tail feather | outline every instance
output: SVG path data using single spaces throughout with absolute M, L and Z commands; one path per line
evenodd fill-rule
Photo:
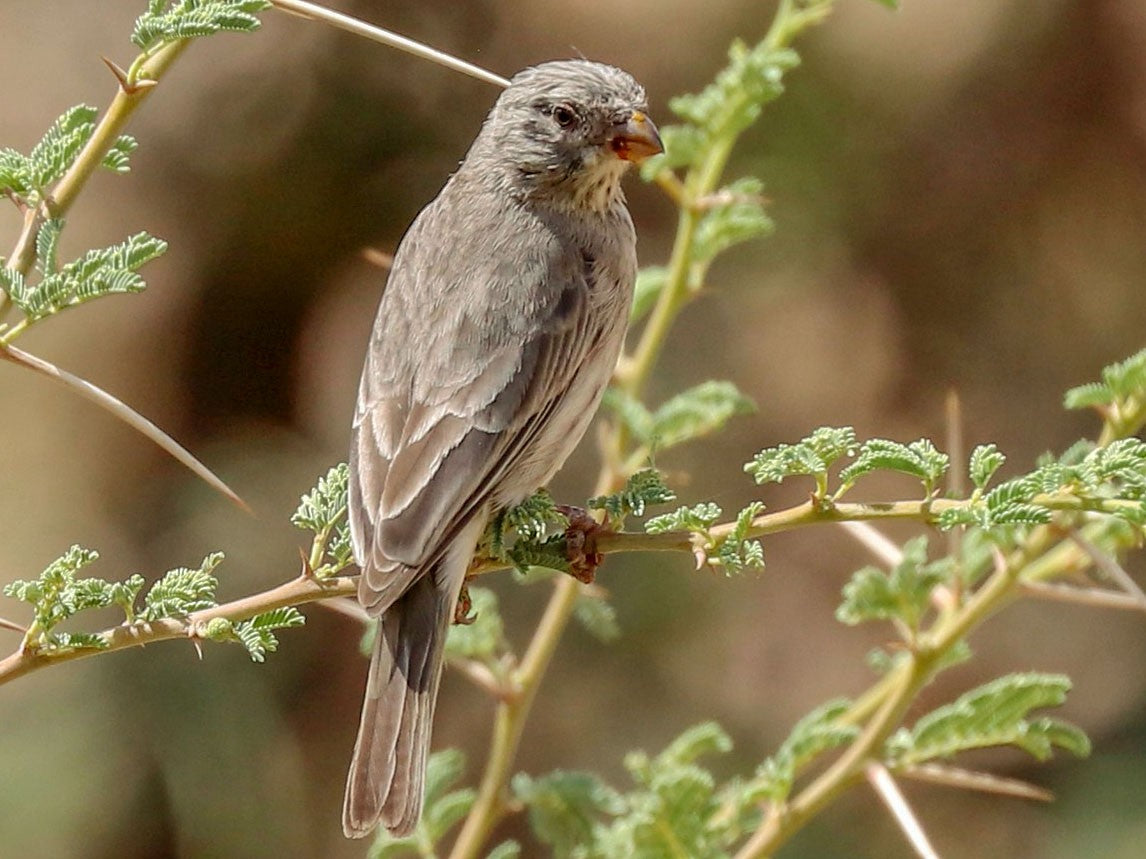
M 374 647 L 360 726 L 349 773 L 343 813 L 343 828 L 347 837 L 361 837 L 369 833 L 379 822 L 396 837 L 411 834 L 420 816 L 423 800 L 425 767 L 430 741 L 432 720 L 443 661 L 444 645 L 457 597 L 453 587 L 440 588 L 428 570 L 382 615 Z

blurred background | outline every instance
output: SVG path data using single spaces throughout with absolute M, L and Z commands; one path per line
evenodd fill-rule
M 726 255 L 712 272 L 711 290 L 676 328 L 650 395 L 653 402 L 708 378 L 730 378 L 760 406 L 721 435 L 663 457 L 684 502 L 713 499 L 729 510 L 760 496 L 739 468 L 758 448 L 797 439 L 821 424 L 853 424 L 861 436 L 943 439 L 945 394 L 959 392 L 968 445 L 994 440 L 1009 457 L 1009 474 L 1097 429 L 1090 415 L 1064 413 L 1060 394 L 1146 343 L 1146 6 L 1138 0 L 906 2 L 898 14 L 866 0 L 842 0 L 827 23 L 797 45 L 805 62 L 739 148 L 728 177 L 754 172 L 766 181 L 776 235 Z M 64 258 L 145 228 L 171 242 L 168 254 L 145 269 L 149 290 L 68 312 L 24 337 L 20 345 L 109 389 L 183 441 L 251 503 L 257 517 L 241 515 L 137 435 L 73 395 L 8 365 L 0 366 L 3 413 L 0 581 L 32 577 L 74 542 L 101 551 L 93 576 L 155 576 L 223 549 L 220 596 L 229 600 L 293 577 L 305 536 L 287 522 L 300 494 L 345 453 L 359 365 L 385 275 L 360 255 L 365 246 L 392 252 L 405 226 L 454 169 L 497 93 L 490 86 L 304 20 L 269 11 L 257 35 L 213 37 L 194 44 L 132 122 L 141 144 L 128 177 L 96 176 L 69 218 Z M 366 845 L 342 840 L 338 811 L 366 673 L 356 623 L 315 605 L 265 666 L 254 666 L 240 648 L 169 643 L 47 670 L 5 686 L 0 697 L 0 855 L 15 857 L 356 857 Z M 598 578 L 613 594 L 624 636 L 610 647 L 571 629 L 541 692 L 518 762 L 523 770 L 593 769 L 625 788 L 622 754 L 636 747 L 655 752 L 687 726 L 714 717 L 734 736 L 735 752 L 711 763 L 721 777 L 751 772 L 804 712 L 831 696 L 859 693 L 872 679 L 862 657 L 887 631 L 841 627 L 832 617 L 844 581 L 870 559 L 842 533 L 823 528 L 766 541 L 767 571 L 738 579 L 693 572 L 687 557 L 613 558 Z M 1059 801 L 1043 806 L 908 784 L 907 793 L 944 857 L 1140 857 L 1146 832 L 1146 622 L 1135 616 L 1047 603 L 1013 606 L 972 639 L 978 659 L 943 676 L 921 702 L 929 708 L 1007 670 L 1067 671 L 1076 687 L 1063 713 L 1096 741 L 1093 759 L 1036 766 L 1019 756 L 995 755 L 976 763 L 1051 787 Z M 507 75 L 537 61 L 580 54 L 626 67 L 648 87 L 654 119 L 667 124 L 672 94 L 699 89 L 721 68 L 732 38 L 759 39 L 774 5 L 750 0 L 390 2 L 341 1 L 337 6 Z M 4 0 L 0 41 L 0 144 L 26 151 L 68 105 L 107 105 L 114 89 L 100 55 L 126 66 L 135 53 L 127 38 L 143 0 Z M 891 857 L 911 855 L 875 798 L 859 788 L 780 853 L 785 857 Z M 455 672 L 444 680 L 434 745 L 465 747 L 476 781 L 490 730 L 492 703 Z M 629 187 L 643 264 L 664 262 L 676 216 L 664 195 L 633 180 Z M 485 580 L 500 593 L 513 641 L 524 643 L 549 586 L 518 587 L 506 574 Z M 579 502 L 591 489 L 597 466 L 591 435 L 552 488 L 561 501 Z M 21 219 L 0 207 L 0 254 L 12 246 Z M 798 499 L 799 485 L 765 490 L 770 507 Z M 540 856 L 518 819 L 498 830 Z M 0 614 L 25 622 L 24 607 L 0 599 Z M 15 649 L 19 637 L 0 629 L 0 648 Z M 917 489 L 889 482 L 884 498 Z

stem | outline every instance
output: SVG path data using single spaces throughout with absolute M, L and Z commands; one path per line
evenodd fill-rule
M 146 81 L 148 85 L 120 85 L 115 97 L 82 150 L 42 204 L 26 214 L 23 228 L 7 264 L 8 269 L 28 275 L 35 258 L 36 236 L 43 221 L 49 218 L 61 218 L 66 214 L 87 182 L 99 167 L 110 148 L 118 138 L 137 107 L 147 96 L 160 78 L 185 49 L 189 40 L 179 40 L 166 44 L 140 64 L 138 81 Z
M 570 618 L 581 589 L 580 583 L 570 577 L 557 580 L 553 593 L 514 680 L 515 695 L 498 705 L 489 756 L 478 790 L 478 796 L 450 853 L 450 859 L 468 859 L 479 856 L 490 833 L 507 808 L 506 790 L 527 719 L 538 690 Z

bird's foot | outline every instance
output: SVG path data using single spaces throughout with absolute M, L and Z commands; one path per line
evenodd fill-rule
M 608 529 L 597 521 L 582 508 L 561 505 L 556 508 L 569 520 L 565 532 L 565 540 L 567 557 L 570 567 L 569 573 L 579 581 L 588 584 L 594 583 L 596 568 L 603 562 L 605 556 L 596 550 L 596 537 Z
M 453 623 L 460 625 L 470 625 L 476 620 L 477 615 L 472 612 L 473 605 L 471 597 L 468 590 L 468 585 L 463 584 L 454 610 Z

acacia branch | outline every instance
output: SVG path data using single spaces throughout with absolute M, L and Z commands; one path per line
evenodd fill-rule
M 357 578 L 341 577 L 323 580 L 301 576 L 270 590 L 192 613 L 183 619 L 174 618 L 126 623 L 98 633 L 107 643 L 107 647 L 48 650 L 24 647 L 0 661 L 0 685 L 48 666 L 172 639 L 203 640 L 205 627 L 213 620 L 222 618 L 235 622 L 246 620 L 274 609 L 300 605 L 324 599 L 354 595 L 357 587 Z

